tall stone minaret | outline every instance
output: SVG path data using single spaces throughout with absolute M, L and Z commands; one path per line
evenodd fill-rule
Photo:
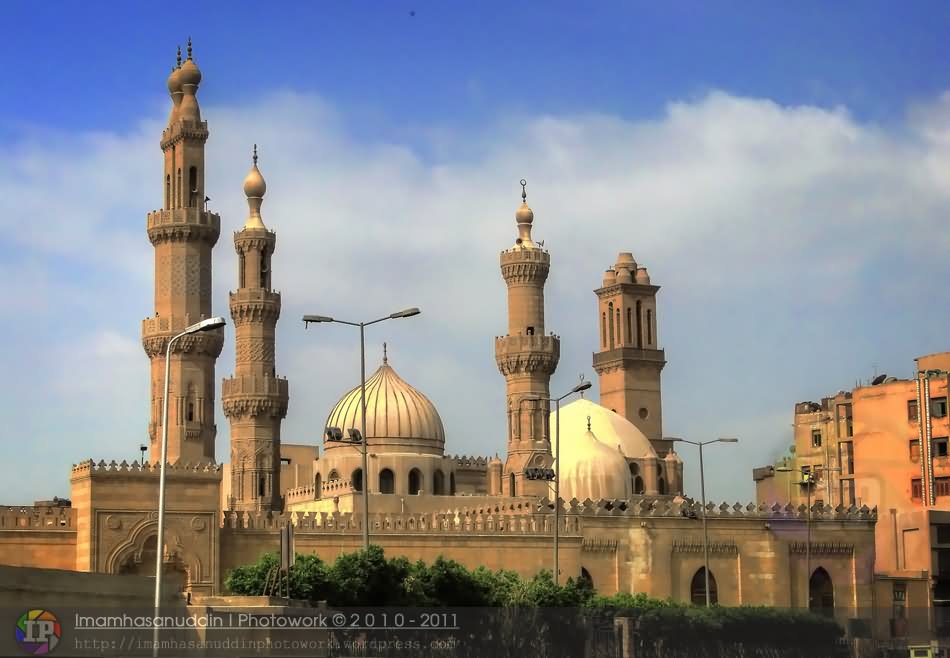
M 224 381 L 222 387 L 223 409 L 231 424 L 230 448 L 231 494 L 228 507 L 236 511 L 267 510 L 280 511 L 283 507 L 280 484 L 280 427 L 288 406 L 288 381 L 275 375 L 275 329 L 281 306 L 280 294 L 272 290 L 271 261 L 276 242 L 276 234 L 265 227 L 260 212 L 266 185 L 257 165 L 257 148 L 255 144 L 252 167 L 243 184 L 250 211 L 243 229 L 233 236 L 238 257 L 238 289 L 230 295 L 230 310 L 235 329 L 236 359 L 234 376 Z
M 652 285 L 646 268 L 638 266 L 630 252 L 621 252 L 615 265 L 605 273 L 602 287 L 597 289 L 600 350 L 593 355 L 593 367 L 599 376 L 600 404 L 623 416 L 639 428 L 650 441 L 658 454 L 665 455 L 673 445 L 662 437 L 661 372 L 665 364 L 665 352 L 658 347 L 656 305 L 656 295 L 660 287 Z
M 502 252 L 500 257 L 501 271 L 508 288 L 508 335 L 496 338 L 496 364 L 506 380 L 508 417 L 507 457 L 503 475 L 503 494 L 509 496 L 550 496 L 548 482 L 526 480 L 524 470 L 530 467 L 550 467 L 552 460 L 549 427 L 549 382 L 559 360 L 559 337 L 545 334 L 544 313 L 544 285 L 550 268 L 550 255 L 531 240 L 533 212 L 526 203 L 525 181 L 521 180 L 523 205 L 516 212 L 519 235 L 513 247 Z
M 220 217 L 205 208 L 205 182 L 204 149 L 208 134 L 207 122 L 202 121 L 196 96 L 201 74 L 192 57 L 191 43 L 189 38 L 187 60 L 182 64 L 179 49 L 178 62 L 167 81 L 173 104 L 168 124 L 162 135 L 161 146 L 164 153 L 163 208 L 147 215 L 147 234 L 155 250 L 155 315 L 143 321 L 142 334 L 143 346 L 151 361 L 151 419 L 148 429 L 151 445 L 150 456 L 153 463 L 160 460 L 162 409 L 165 379 L 165 356 L 169 339 L 191 324 L 212 316 L 212 250 L 220 233 Z M 170 361 L 169 396 L 168 459 L 170 463 L 213 461 L 216 430 L 214 419 L 215 362 L 223 346 L 223 329 L 183 337 L 174 343 Z

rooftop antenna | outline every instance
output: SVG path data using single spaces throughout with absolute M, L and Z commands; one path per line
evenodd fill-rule
M 585 379 L 584 375 L 582 372 L 579 376 L 579 383 L 584 383 Z M 583 400 L 584 396 L 584 391 L 580 391 L 580 396 Z

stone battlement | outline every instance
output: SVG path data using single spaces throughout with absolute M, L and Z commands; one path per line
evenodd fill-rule
M 455 464 L 456 468 L 462 468 L 482 470 L 487 469 L 488 458 L 482 457 L 463 455 L 454 455 L 449 457 Z
M 73 509 L 69 507 L 53 506 L 31 506 L 19 507 L 1 506 L 0 511 L 0 530 L 33 530 L 56 531 L 75 531 L 74 521 L 75 514 Z
M 159 463 L 141 463 L 136 461 L 128 462 L 124 460 L 118 463 L 114 460 L 108 463 L 103 460 L 98 462 L 88 459 L 72 466 L 72 479 L 84 477 L 136 476 L 158 477 L 161 469 Z M 184 463 L 180 462 L 175 464 L 166 463 L 166 475 L 178 478 L 184 477 L 213 480 L 221 478 L 222 465 L 212 462 Z

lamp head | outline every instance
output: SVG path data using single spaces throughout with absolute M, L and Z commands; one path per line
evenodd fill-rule
M 185 334 L 189 334 L 217 329 L 226 325 L 226 320 L 222 317 L 218 316 L 202 320 L 187 327 L 184 331 Z
M 406 309 L 390 314 L 389 319 L 395 319 L 409 317 L 417 315 L 421 313 L 419 309 L 415 307 Z
M 349 428 L 348 431 L 348 435 L 350 440 L 355 443 L 363 443 L 363 437 L 359 429 L 355 428 Z
M 738 438 L 732 437 L 721 437 L 717 439 L 718 442 L 729 443 L 736 443 L 738 442 Z
M 304 315 L 303 320 L 305 324 L 314 323 L 319 323 L 334 322 L 332 317 L 317 315 Z
M 592 387 L 592 383 L 588 381 L 583 381 L 572 389 L 572 393 L 577 393 L 586 390 L 590 389 Z
M 337 441 L 342 441 L 343 434 L 340 428 L 336 427 L 327 427 L 325 434 L 327 440 L 332 442 Z

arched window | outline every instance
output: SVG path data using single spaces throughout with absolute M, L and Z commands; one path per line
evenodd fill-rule
M 246 287 L 245 276 L 245 255 L 242 251 L 239 256 L 239 275 L 238 279 L 240 288 Z
M 648 308 L 646 313 L 647 321 L 647 345 L 652 347 L 653 341 L 653 323 L 652 310 Z
M 509 496 L 514 497 L 516 494 L 516 481 L 514 473 L 509 473 Z
M 643 494 L 645 491 L 644 482 L 641 476 L 635 476 L 633 479 L 632 486 L 634 494 Z
M 704 606 L 706 604 L 705 571 L 705 567 L 700 567 L 692 578 L 690 589 L 691 602 L 695 605 L 700 605 Z M 710 570 L 709 577 L 710 604 L 718 604 L 717 584 L 714 575 Z
M 667 487 L 665 479 L 661 476 L 658 480 L 658 484 L 657 486 L 659 495 L 667 495 Z
M 182 207 L 182 192 L 181 194 L 182 186 L 182 172 L 179 167 L 177 170 L 177 178 L 176 183 L 177 197 L 176 201 L 177 203 L 177 207 Z
M 830 617 L 834 616 L 834 593 L 833 584 L 829 574 L 824 568 L 818 567 L 812 574 L 809 580 L 809 609 L 815 613 Z
M 643 347 L 642 342 L 642 305 L 640 299 L 636 303 L 636 345 L 639 349 Z
M 602 313 L 602 348 L 605 349 L 607 348 L 607 332 L 606 313 Z
M 192 207 L 199 207 L 198 190 L 198 173 L 196 167 L 192 166 L 189 170 L 189 205 Z
M 594 589 L 593 579 L 587 569 L 582 567 L 580 576 L 579 580 L 585 582 L 588 587 L 592 590 Z
M 444 474 L 440 469 L 436 469 L 433 474 L 433 495 L 445 495 L 445 487 Z
M 363 490 L 363 474 L 361 468 L 358 468 L 353 471 L 351 475 L 351 479 L 352 485 L 354 490 L 360 492 Z
M 456 495 L 456 485 L 455 472 L 450 473 L 450 495 Z
M 194 402 L 188 402 L 187 407 L 187 422 L 194 422 Z
M 166 210 L 170 208 L 172 198 L 171 193 L 171 178 L 170 174 L 166 174 L 165 187 L 164 207 Z
M 334 469 L 333 468 L 328 475 L 328 481 L 332 481 L 341 479 L 340 478 L 338 472 Z
M 621 321 L 621 310 L 618 308 L 616 311 L 616 329 L 617 341 L 618 345 L 623 343 L 623 335 Z
M 626 327 L 625 342 L 628 344 L 632 343 L 632 317 L 631 319 L 632 312 L 630 307 L 626 307 Z
M 614 307 L 612 302 L 608 303 L 607 321 L 609 325 L 608 332 L 609 341 L 608 345 L 609 349 L 613 349 L 615 345 L 615 341 L 614 324 L 613 320 L 614 316 Z
M 416 495 L 422 492 L 422 473 L 416 468 L 412 468 L 408 475 L 408 493 L 411 495 Z
M 262 475 L 259 477 L 258 484 L 258 497 L 265 497 L 266 483 L 266 477 Z
M 394 493 L 394 474 L 392 470 L 388 469 L 383 469 L 379 475 L 379 491 L 383 494 L 390 494 Z
M 260 268 L 260 287 L 265 289 L 269 288 L 269 272 L 267 254 L 266 248 L 261 251 Z
M 320 499 L 322 495 L 322 477 L 320 473 L 316 473 L 314 484 L 315 492 L 315 499 Z

